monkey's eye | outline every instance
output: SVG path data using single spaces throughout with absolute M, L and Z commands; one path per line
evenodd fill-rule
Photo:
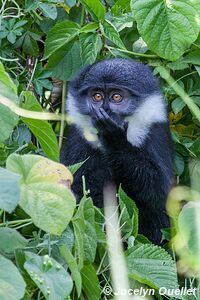
M 116 93 L 112 95 L 112 100 L 116 102 L 120 102 L 122 100 L 122 96 L 118 93 Z
M 94 95 L 93 93 L 93 99 L 98 102 L 103 100 L 103 95 L 99 93 L 95 93 Z

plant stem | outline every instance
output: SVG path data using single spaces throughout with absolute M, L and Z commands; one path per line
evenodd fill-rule
M 47 112 L 42 112 L 30 111 L 19 107 L 13 102 L 6 97 L 5 97 L 2 95 L 0 95 L 0 104 L 2 104 L 7 107 L 13 112 L 19 116 L 26 118 L 36 119 L 45 120 L 49 120 L 60 121 L 64 119 L 67 122 L 72 122 L 69 117 L 65 115 L 63 116 L 60 114 L 51 113 Z
M 62 100 L 61 111 L 61 115 L 64 116 L 66 105 L 66 88 L 67 84 L 65 80 L 63 83 L 62 92 Z M 59 149 L 61 149 L 63 140 L 63 137 L 65 125 L 65 119 L 63 119 L 65 118 L 61 119 L 60 129 L 59 140 Z
M 158 58 L 158 56 L 149 54 L 145 54 L 134 52 L 128 50 L 117 48 L 116 48 L 106 45 L 106 48 L 109 50 L 117 50 L 124 53 L 130 54 L 136 56 L 144 57 L 149 58 Z
M 2 227 L 10 225 L 19 225 L 24 223 L 28 223 L 32 222 L 32 219 L 25 219 L 21 220 L 9 221 L 6 221 L 0 224 L 0 227 Z

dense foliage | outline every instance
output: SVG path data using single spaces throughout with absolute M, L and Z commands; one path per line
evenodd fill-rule
M 181 287 L 198 287 L 198 279 L 200 270 L 199 257 L 199 236 L 196 216 L 199 212 L 200 168 L 199 162 L 200 152 L 200 13 L 200 0 L 79 0 L 36 0 L 1 0 L 0 15 L 0 193 L 0 300 L 33 299 L 82 299 L 95 300 L 112 298 L 109 258 L 105 231 L 106 219 L 102 211 L 94 207 L 83 182 L 84 197 L 78 206 L 70 189 L 73 175 L 81 165 L 69 166 L 69 170 L 59 163 L 59 151 L 65 137 L 64 133 L 67 117 L 63 115 L 66 103 L 67 83 L 81 67 L 101 59 L 113 57 L 124 57 L 148 63 L 153 69 L 155 75 L 159 76 L 163 92 L 168 105 L 171 130 L 175 147 L 174 169 L 178 183 L 188 186 L 175 188 L 169 197 L 168 210 L 172 220 L 171 231 L 163 228 L 163 237 L 169 241 L 173 236 L 173 248 L 169 242 L 162 248 L 151 244 L 146 238 L 138 234 L 138 211 L 133 201 L 120 189 L 118 193 L 119 207 L 119 221 L 131 288 L 148 287 L 155 289 L 158 299 L 162 298 L 158 293 L 159 288 L 174 289 Z M 181 212 L 182 200 L 191 202 L 185 205 Z M 183 295 L 178 297 L 182 299 L 195 298 Z M 181 275 L 177 275 L 177 265 Z

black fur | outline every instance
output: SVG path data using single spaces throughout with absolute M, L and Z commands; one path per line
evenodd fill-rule
M 139 209 L 139 232 L 143 234 L 155 243 L 160 243 L 161 237 L 160 229 L 168 226 L 168 218 L 165 213 L 165 209 L 166 199 L 172 183 L 173 174 L 172 169 L 172 161 L 171 140 L 168 122 L 153 123 L 149 129 L 149 132 L 142 145 L 138 147 L 132 145 L 127 139 L 127 123 L 122 116 L 117 120 L 117 113 L 113 114 L 107 114 L 103 108 L 95 108 L 90 114 L 94 124 L 98 131 L 98 136 L 102 146 L 103 147 L 95 148 L 84 138 L 82 131 L 74 125 L 70 126 L 69 129 L 66 143 L 61 154 L 61 162 L 67 165 L 71 165 L 89 158 L 77 172 L 74 177 L 74 183 L 72 188 L 78 199 L 82 197 L 82 174 L 86 179 L 87 188 L 90 189 L 91 195 L 95 205 L 99 207 L 103 207 L 103 189 L 105 182 L 114 181 L 118 187 L 121 183 L 124 190 L 136 203 Z M 97 64 L 86 67 L 70 85 L 69 91 L 80 105 L 79 111 L 85 115 L 89 114 L 82 99 L 86 90 L 92 86 L 96 86 L 100 87 L 107 84 L 114 84 L 134 91 L 135 99 L 134 106 L 139 106 L 145 97 L 156 92 L 160 93 L 158 82 L 153 76 L 149 68 L 142 64 L 124 59 L 114 59 L 107 61 L 103 61 Z M 130 116 L 130 110 L 126 114 Z M 130 109 L 134 109 L 133 105 Z

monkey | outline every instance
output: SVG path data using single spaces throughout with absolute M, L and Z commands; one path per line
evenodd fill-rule
M 75 174 L 72 189 L 80 201 L 83 194 L 82 187 L 82 176 L 84 175 L 86 184 L 94 203 L 98 207 L 103 208 L 103 186 L 109 182 L 114 182 L 117 187 L 121 186 L 128 196 L 135 201 L 139 211 L 139 232 L 156 244 L 160 244 L 162 236 L 161 229 L 169 226 L 169 219 L 165 211 L 166 200 L 173 181 L 173 157 L 172 144 L 166 104 L 160 88 L 159 81 L 153 74 L 149 66 L 140 62 L 124 58 L 113 58 L 96 62 L 83 68 L 69 84 L 68 92 L 67 113 L 74 123 L 68 127 L 67 141 L 64 146 L 61 155 L 61 162 L 67 166 L 83 161 L 86 161 Z

